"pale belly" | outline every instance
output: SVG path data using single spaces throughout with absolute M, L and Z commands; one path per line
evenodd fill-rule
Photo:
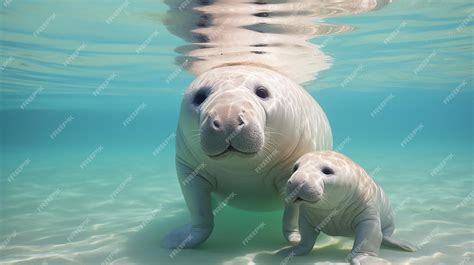
M 315 229 L 328 235 L 333 236 L 339 236 L 350 237 L 354 236 L 355 232 L 354 227 L 352 227 L 352 223 L 353 219 L 344 214 L 342 211 L 326 210 L 317 210 L 305 208 L 304 209 L 306 217 Z
M 276 178 L 285 178 L 271 175 L 265 177 L 263 176 L 234 175 L 229 177 L 216 176 L 216 188 L 212 195 L 220 202 L 223 202 L 231 206 L 245 210 L 264 211 L 270 211 L 280 209 L 284 207 L 284 200 L 285 196 L 282 192 L 284 189 L 284 183 L 287 181 L 277 181 Z

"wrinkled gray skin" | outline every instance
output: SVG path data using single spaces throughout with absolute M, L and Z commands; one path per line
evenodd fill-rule
M 193 248 L 205 241 L 211 234 L 214 224 L 214 218 L 211 202 L 211 194 L 218 199 L 227 199 L 226 203 L 242 209 L 261 211 L 278 209 L 284 206 L 284 190 L 294 162 L 304 153 L 332 148 L 332 136 L 328 121 L 323 111 L 313 98 L 300 86 L 285 76 L 264 67 L 245 65 L 219 67 L 197 77 L 186 91 L 183 98 L 177 131 L 176 160 L 178 179 L 191 216 L 191 223 L 177 228 L 162 239 L 162 246 L 168 248 Z M 288 241 L 295 243 L 299 241 L 298 227 L 298 207 L 286 207 L 283 219 L 283 232 Z
M 351 264 L 389 264 L 388 262 L 377 257 L 381 244 L 407 251 L 415 251 L 414 247 L 406 242 L 391 238 L 395 227 L 389 200 L 383 191 L 363 169 L 349 158 L 339 153 L 332 151 L 319 151 L 303 155 L 295 164 L 292 175 L 287 184 L 287 193 L 292 203 L 300 206 L 299 229 L 301 236 L 301 241 L 297 246 L 284 249 L 279 252 L 284 255 L 305 255 L 311 251 L 320 232 L 333 236 L 356 236 L 352 251 L 348 256 Z

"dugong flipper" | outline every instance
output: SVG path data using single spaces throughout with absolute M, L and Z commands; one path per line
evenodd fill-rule
M 213 216 L 211 202 L 211 197 L 212 185 L 204 178 L 194 173 L 194 170 L 177 161 L 177 174 L 181 184 L 181 189 L 191 216 L 191 224 L 187 224 L 177 228 L 166 236 L 162 241 L 162 247 L 169 248 L 175 248 L 178 246 L 182 246 L 182 248 L 192 248 L 204 242 L 210 235 L 213 229 Z M 186 182 L 186 177 L 193 176 L 192 181 Z

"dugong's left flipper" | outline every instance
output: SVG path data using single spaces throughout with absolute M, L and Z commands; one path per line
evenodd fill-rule
M 180 181 L 182 192 L 191 215 L 192 223 L 177 228 L 165 236 L 161 242 L 162 247 L 167 248 L 193 248 L 204 242 L 210 235 L 213 229 L 213 221 L 214 217 L 212 212 L 211 197 L 212 185 L 205 179 L 199 175 L 193 174 L 193 170 L 178 163 L 177 170 L 178 178 Z
M 411 252 L 415 252 L 416 251 L 416 247 L 410 243 L 403 240 L 399 240 L 392 237 L 386 236 L 384 234 L 382 242 L 383 245 L 388 247 L 395 248 Z
M 299 214 L 299 228 L 301 235 L 301 239 L 297 246 L 289 247 L 290 248 L 285 248 L 279 251 L 278 254 L 284 256 L 296 256 L 305 255 L 309 253 L 313 248 L 316 240 L 320 233 L 309 221 L 303 214 Z
M 356 232 L 355 241 L 350 256 L 350 261 L 351 265 L 369 265 L 390 264 L 389 262 L 384 260 L 377 257 L 379 252 L 380 247 L 383 237 L 380 220 L 378 216 L 366 216 L 356 225 L 355 232 Z
M 285 238 L 290 244 L 295 245 L 299 243 L 301 238 L 300 234 L 298 230 L 298 222 L 299 210 L 299 206 L 292 203 L 293 204 L 288 204 L 285 206 L 282 223 L 283 225 L 283 234 Z

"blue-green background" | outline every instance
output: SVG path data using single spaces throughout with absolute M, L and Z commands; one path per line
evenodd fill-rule
M 216 228 L 210 239 L 198 250 L 183 250 L 173 258 L 159 246 L 159 239 L 175 226 L 187 222 L 189 217 L 176 178 L 174 166 L 174 138 L 155 156 L 152 152 L 176 130 L 181 94 L 194 77 L 174 64 L 174 49 L 185 42 L 167 32 L 161 21 L 167 7 L 159 1 L 132 2 L 109 24 L 104 22 L 123 1 L 14 1 L 0 9 L 1 63 L 14 58 L 1 72 L 0 91 L 0 263 L 11 264 L 99 264 L 108 260 L 110 264 L 187 264 L 192 263 L 215 264 L 280 263 L 282 259 L 271 254 L 286 245 L 280 231 L 280 211 L 265 213 L 246 212 L 226 207 L 216 216 Z M 322 51 L 333 58 L 331 68 L 318 74 L 318 79 L 305 86 L 325 110 L 333 129 L 334 145 L 363 166 L 385 190 L 396 208 L 397 236 L 419 245 L 421 249 L 413 254 L 383 249 L 380 255 L 397 264 L 472 264 L 473 252 L 473 73 L 473 4 L 468 1 L 414 1 L 402 0 L 390 4 L 380 10 L 357 16 L 333 18 L 325 22 L 354 26 L 353 32 L 314 38 L 311 42 L 324 45 Z M 351 239 L 323 237 L 319 240 L 313 253 L 305 257 L 293 257 L 288 264 L 311 263 L 344 263 L 352 243 Z M 51 139 L 50 134 L 69 116 L 75 117 L 56 138 Z M 134 50 L 156 30 L 160 32 L 139 55 Z M 97 96 L 91 95 L 113 72 L 118 76 Z M 83 170 L 79 166 L 99 145 L 104 148 Z M 44 89 L 24 110 L 19 107 L 41 85 Z M 121 124 L 143 102 L 146 106 L 126 127 Z M 53 12 L 56 16 L 37 37 L 32 34 Z M 67 67 L 62 64 L 83 42 L 86 46 Z M 262 221 L 265 225 L 246 246 L 241 243 Z M 462 81 L 467 82 L 447 105 L 442 102 Z M 27 158 L 32 161 L 9 183 L 8 178 Z M 374 118 L 370 114 L 388 95 L 394 95 Z M 420 124 L 424 125 L 403 148 L 400 143 Z M 407 25 L 387 44 L 383 42 L 404 21 Z M 362 70 L 343 88 L 341 83 L 360 65 Z M 415 69 L 434 52 L 425 67 L 416 73 Z M 166 79 L 177 70 L 179 75 L 167 84 Z M 123 182 L 123 187 L 111 201 L 111 196 Z M 71 241 L 67 238 L 75 231 L 79 231 Z M 431 174 L 436 167 L 440 169 L 436 174 Z

